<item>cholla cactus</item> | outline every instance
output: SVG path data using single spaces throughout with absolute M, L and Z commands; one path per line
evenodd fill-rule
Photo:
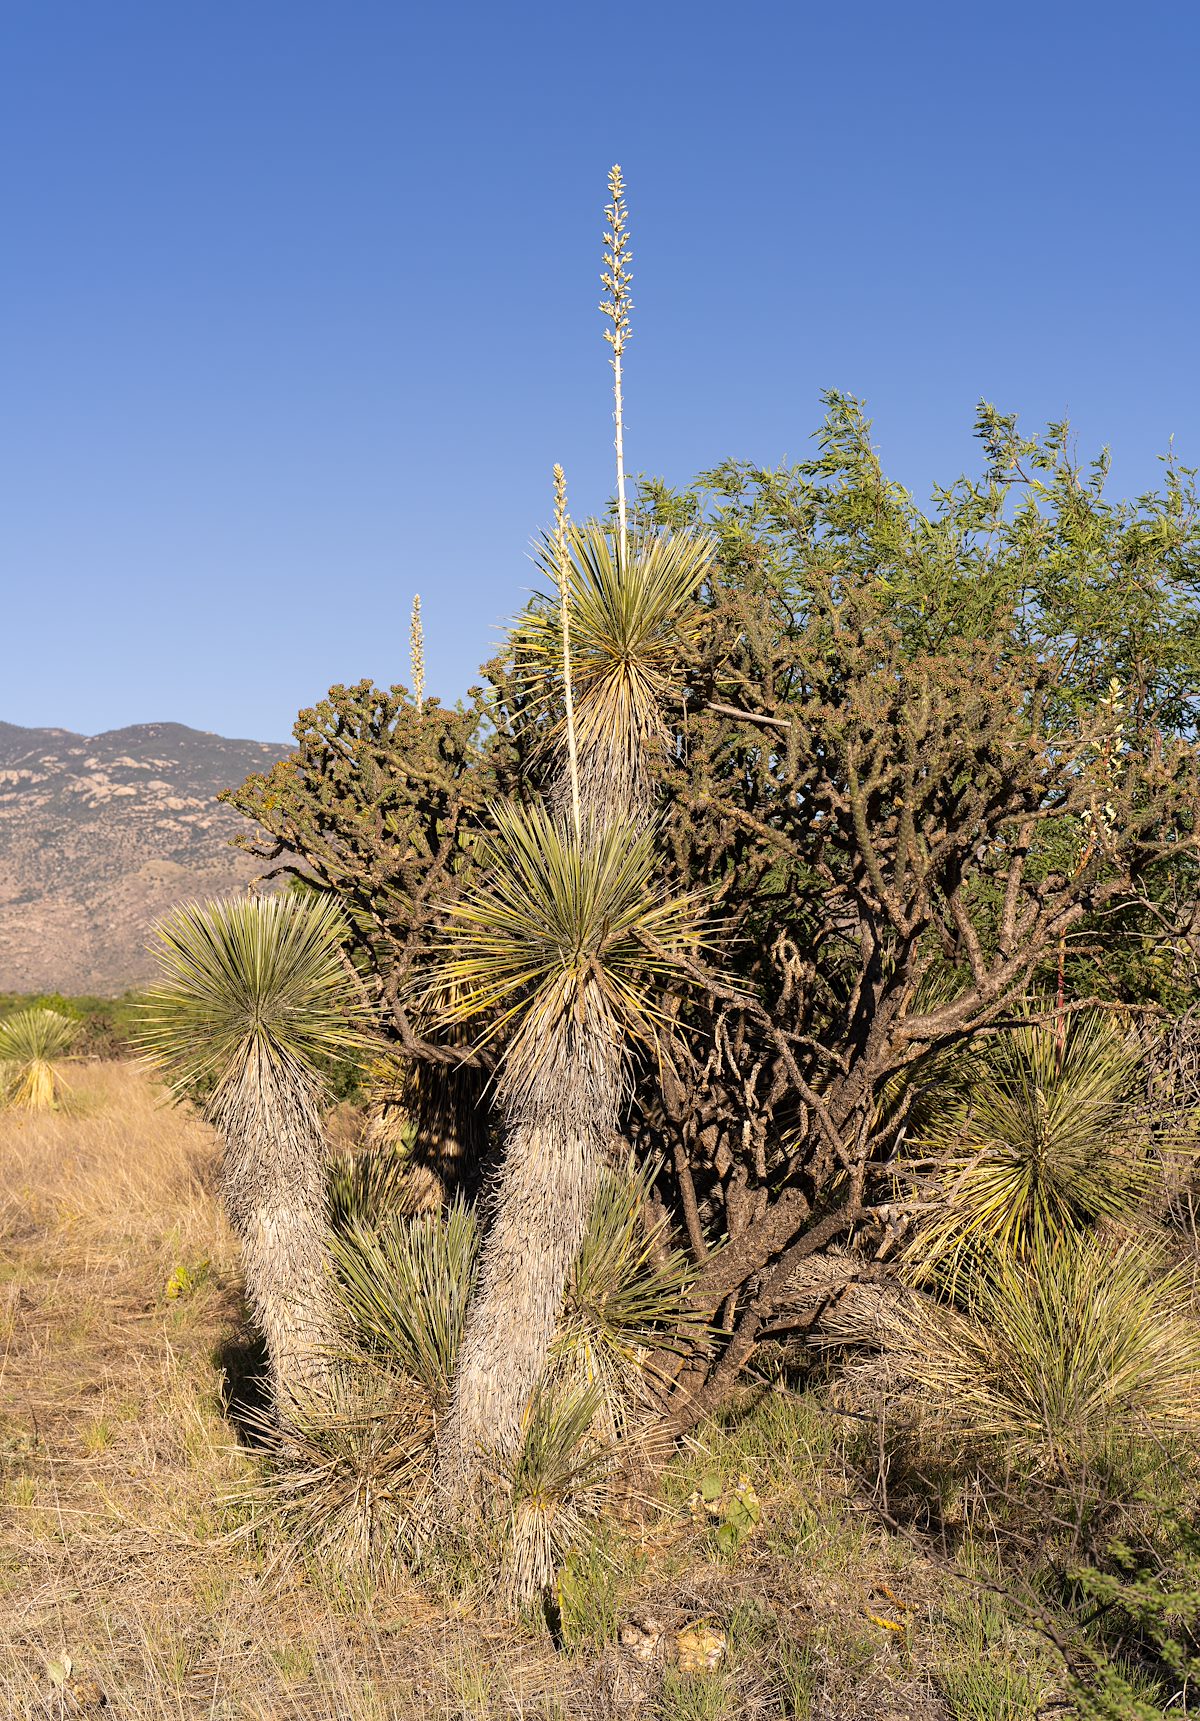
M 610 201 L 605 210 L 607 225 L 604 235 L 604 268 L 601 278 L 608 295 L 599 308 L 612 325 L 603 334 L 613 349 L 612 364 L 614 374 L 614 410 L 619 529 L 623 559 L 626 545 L 627 521 L 623 438 L 623 351 L 630 334 L 630 313 L 633 307 L 630 296 L 632 255 L 628 247 L 627 210 L 624 198 L 625 188 L 620 165 L 614 164 L 609 174 Z

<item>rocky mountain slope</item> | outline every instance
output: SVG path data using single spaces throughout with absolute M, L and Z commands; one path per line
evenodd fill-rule
M 60 729 L 31 729 L 0 723 L 0 991 L 115 994 L 149 976 L 145 940 L 154 919 L 177 902 L 234 891 L 256 874 L 256 862 L 228 847 L 230 836 L 247 823 L 214 799 L 220 790 L 238 783 L 251 771 L 265 769 L 286 750 L 283 746 L 225 738 L 169 723 L 137 725 L 86 738 Z

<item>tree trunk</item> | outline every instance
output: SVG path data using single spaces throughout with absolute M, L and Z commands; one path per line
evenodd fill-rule
M 458 1508 L 477 1503 L 488 1455 L 509 1456 L 519 1447 L 527 1405 L 540 1382 L 556 1331 L 571 1268 L 582 1243 L 614 1125 L 621 1080 L 619 1050 L 598 1023 L 593 1044 L 586 1028 L 564 1057 L 548 1056 L 536 1089 L 510 1108 L 504 1159 L 488 1201 L 494 1215 L 482 1248 L 479 1275 L 456 1368 L 451 1410 L 438 1435 L 438 1482 Z
M 272 1398 L 277 1415 L 292 1401 L 310 1400 L 325 1387 L 337 1341 L 326 1231 L 325 1147 L 317 1094 L 305 1077 L 275 1075 L 264 1058 L 252 1061 L 213 1106 L 212 1116 L 225 1139 L 223 1194 L 231 1225 L 241 1245 L 248 1303 L 266 1342 Z

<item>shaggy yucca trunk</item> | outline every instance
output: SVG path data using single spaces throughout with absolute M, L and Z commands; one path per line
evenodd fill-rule
M 506 1137 L 505 1154 L 489 1199 L 493 1213 L 458 1361 L 451 1410 L 440 1433 L 438 1479 L 452 1501 L 464 1506 L 479 1495 L 490 1454 L 508 1461 L 520 1443 L 523 1419 L 549 1357 L 573 1261 L 577 1257 L 627 1089 L 632 1048 L 656 1042 L 655 989 L 672 962 L 666 954 L 694 936 L 695 907 L 688 898 L 666 898 L 656 881 L 653 833 L 643 820 L 582 829 L 542 808 L 495 807 L 496 835 L 481 859 L 478 884 L 455 906 L 439 983 L 457 1021 L 487 1011 L 494 1032 L 505 1023 L 515 1024 L 496 1086 Z
M 507 1136 L 503 1165 L 491 1194 L 494 1216 L 483 1247 L 476 1293 L 471 1304 L 456 1372 L 452 1408 L 439 1437 L 439 1480 L 459 1500 L 467 1500 L 477 1487 L 488 1453 L 508 1455 L 519 1445 L 525 1411 L 541 1377 L 556 1332 L 568 1277 L 584 1236 L 620 1104 L 622 1069 L 619 1047 L 601 1030 L 594 1039 L 584 1031 L 546 1058 L 532 1084 L 506 1112 Z
M 332 1305 L 326 1218 L 325 1145 L 318 1087 L 301 1070 L 281 1073 L 272 1059 L 252 1050 L 242 1069 L 220 1087 L 208 1114 L 226 1142 L 222 1168 L 223 1197 L 231 1226 L 240 1243 L 248 1304 L 266 1343 L 273 1400 L 277 1406 L 311 1397 L 326 1381 L 337 1337 Z
M 161 979 L 144 997 L 142 1045 L 178 1092 L 209 1089 L 204 1112 L 224 1139 L 224 1192 L 231 1223 L 241 1243 L 248 1300 L 266 1341 L 275 1406 L 311 1398 L 330 1372 L 335 1331 L 327 1241 L 326 1147 L 322 1123 L 323 1061 L 359 1051 L 365 1043 L 358 996 L 339 954 L 347 930 L 339 907 L 325 899 L 278 895 L 180 907 L 157 927 L 154 947 Z

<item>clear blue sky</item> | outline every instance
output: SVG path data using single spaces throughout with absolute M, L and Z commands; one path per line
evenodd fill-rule
M 551 463 L 564 461 L 577 516 L 602 506 L 611 483 L 609 375 L 596 305 L 605 172 L 620 159 L 630 186 L 636 306 L 628 363 L 629 464 L 679 482 L 729 454 L 771 464 L 806 454 L 829 385 L 866 397 L 887 466 L 922 495 L 975 460 L 969 426 L 981 394 L 1035 424 L 1069 412 L 1083 453 L 1111 442 L 1119 488 L 1145 487 L 1172 432 L 1181 456 L 1199 464 L 1197 167 L 1200 10 L 1185 4 L 815 4 L 405 5 L 399 0 L 0 0 L 0 719 L 85 730 L 167 718 L 234 735 L 285 738 L 295 713 L 337 680 L 405 678 L 410 595 L 423 594 L 432 689 L 450 698 L 465 686 L 529 583 L 528 542 L 549 513 Z

